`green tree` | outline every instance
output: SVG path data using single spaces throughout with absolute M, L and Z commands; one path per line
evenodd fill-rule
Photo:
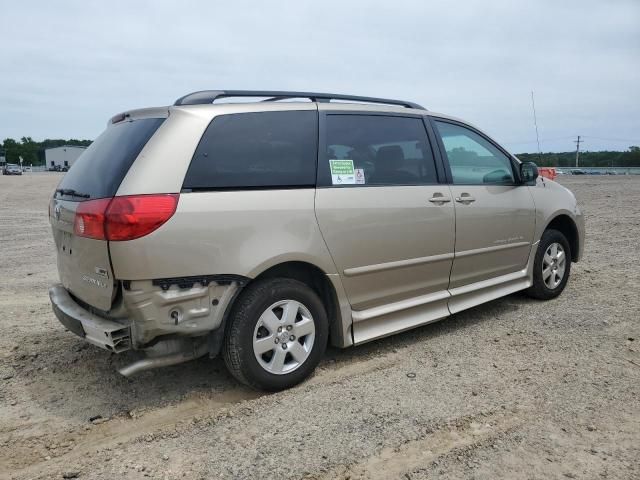
M 46 139 L 41 142 L 37 142 L 31 137 L 26 136 L 17 141 L 11 138 L 6 138 L 0 145 L 5 152 L 6 160 L 9 163 L 14 163 L 18 164 L 21 156 L 25 165 L 44 165 L 45 161 L 45 157 L 44 153 L 45 149 L 65 145 L 88 146 L 93 142 L 90 140 L 66 139 Z

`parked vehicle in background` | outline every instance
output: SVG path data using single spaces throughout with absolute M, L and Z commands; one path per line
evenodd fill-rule
M 3 169 L 3 175 L 22 175 L 22 170 L 19 165 L 13 164 L 6 164 Z
M 23 167 L 23 172 L 26 173 L 32 173 L 32 167 L 30 166 L 25 166 L 27 167 Z
M 574 175 L 585 175 L 588 173 L 584 170 L 578 169 L 573 169 L 572 171 L 571 169 L 571 174 Z
M 584 221 L 573 193 L 552 180 L 538 181 L 538 167 L 518 160 L 480 130 L 459 119 L 425 110 L 417 104 L 396 100 L 302 92 L 203 91 L 183 96 L 173 106 L 133 110 L 114 116 L 105 132 L 84 152 L 58 186 L 50 204 L 50 221 L 57 250 L 60 281 L 49 292 L 54 311 L 64 327 L 91 343 L 117 354 L 130 349 L 146 351 L 148 357 L 120 370 L 125 375 L 206 355 L 222 355 L 229 370 L 240 381 L 257 389 L 278 390 L 300 383 L 314 370 L 329 343 L 341 348 L 359 344 L 431 322 L 521 289 L 537 299 L 553 299 L 565 289 L 572 264 L 583 255 Z M 215 103 L 226 97 L 266 97 L 254 103 Z

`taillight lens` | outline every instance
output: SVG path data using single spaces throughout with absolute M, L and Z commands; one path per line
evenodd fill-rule
M 106 240 L 105 233 L 105 214 L 108 206 L 112 198 L 105 198 L 81 202 L 78 206 L 75 213 L 74 224 L 74 232 L 77 236 L 103 240 Z
M 135 239 L 149 234 L 158 228 L 173 216 L 177 206 L 179 195 L 175 194 L 166 194 L 164 195 L 147 195 L 114 197 L 108 207 L 106 214 L 106 224 L 105 228 L 107 239 L 111 241 L 122 241 Z
M 76 210 L 74 229 L 76 235 L 90 238 L 113 241 L 125 241 L 140 238 L 154 231 L 171 218 L 175 212 L 179 198 L 179 194 L 163 194 L 159 195 L 147 195 L 125 196 L 103 199 L 92 200 L 81 203 Z

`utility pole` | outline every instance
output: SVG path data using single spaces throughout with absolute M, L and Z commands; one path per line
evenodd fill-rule
M 578 135 L 577 139 L 578 140 L 573 142 L 577 144 L 576 153 L 576 168 L 578 168 L 579 164 L 579 157 L 580 149 L 581 137 L 582 136 Z

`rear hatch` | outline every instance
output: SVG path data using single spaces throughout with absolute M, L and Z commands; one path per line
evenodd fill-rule
M 166 118 L 166 108 L 162 116 L 156 109 L 153 117 L 143 115 L 137 119 L 135 115 L 120 116 L 121 120 L 107 128 L 76 161 L 60 183 L 50 203 L 50 220 L 57 251 L 57 264 L 61 282 L 76 298 L 102 311 L 110 310 L 117 291 L 109 254 L 109 242 L 98 235 L 87 235 L 82 221 L 78 221 L 76 213 L 83 210 L 83 206 L 100 199 L 107 203 L 116 193 L 123 179 L 145 145 Z

